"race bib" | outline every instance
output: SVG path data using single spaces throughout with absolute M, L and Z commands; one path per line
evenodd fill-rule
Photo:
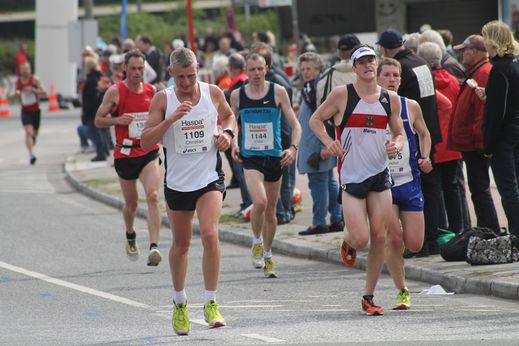
M 273 123 L 246 123 L 244 129 L 245 129 L 244 148 L 248 150 L 254 151 L 258 151 L 269 150 L 274 149 L 274 138 Z
M 422 65 L 412 69 L 415 74 L 417 78 L 418 83 L 420 92 L 420 98 L 431 96 L 435 94 L 434 84 L 433 80 L 432 75 L 427 65 Z
M 412 173 L 412 169 L 410 163 L 410 150 L 409 143 L 406 136 L 404 136 L 404 141 L 402 149 L 397 153 L 396 157 L 389 157 L 389 162 L 388 167 L 396 186 L 402 185 L 402 184 L 412 180 L 413 178 Z M 391 138 L 391 133 L 387 128 L 386 132 L 388 140 L 392 139 Z
M 174 129 L 175 147 L 177 154 L 191 154 L 207 152 L 213 144 L 213 128 L 210 117 L 205 117 L 205 118 L 190 120 L 186 120 L 182 119 L 174 123 L 173 127 Z
M 36 95 L 34 92 L 30 91 L 22 91 L 20 95 L 21 97 L 21 103 L 23 106 L 32 105 L 36 103 L 37 103 Z
M 148 112 L 141 112 L 137 113 L 133 113 L 134 117 L 133 121 L 128 125 L 129 129 L 129 137 L 132 138 L 140 139 L 146 121 L 148 117 Z

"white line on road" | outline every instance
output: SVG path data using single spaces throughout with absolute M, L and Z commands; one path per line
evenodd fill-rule
M 147 304 L 134 301 L 129 299 L 104 292 L 83 286 L 65 281 L 60 279 L 53 278 L 46 275 L 35 272 L 0 261 L 0 267 L 5 269 L 25 275 L 31 277 L 56 285 L 64 287 L 88 294 L 110 300 L 116 302 L 143 309 L 155 311 L 157 309 Z
M 269 343 L 277 343 L 286 342 L 285 340 L 261 335 L 259 334 L 242 334 L 240 335 L 249 338 L 260 340 Z

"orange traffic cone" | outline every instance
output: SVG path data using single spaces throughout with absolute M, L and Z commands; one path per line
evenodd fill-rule
M 5 87 L 1 87 L 0 90 L 0 117 L 7 117 L 11 116 L 11 113 L 8 107 L 7 90 Z
M 60 111 L 60 108 L 58 104 L 57 96 L 55 92 L 54 84 L 51 84 L 50 87 L 50 93 L 48 99 L 49 103 L 48 108 L 47 110 L 50 112 Z

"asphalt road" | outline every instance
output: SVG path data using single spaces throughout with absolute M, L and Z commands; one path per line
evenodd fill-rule
M 44 117 L 36 151 L 39 160 L 35 166 L 29 166 L 20 123 L 16 116 L 0 119 L 0 345 L 170 345 L 180 343 L 191 345 L 322 344 L 353 343 L 357 344 L 440 345 L 468 345 L 481 344 L 517 345 L 519 338 L 519 302 L 472 295 L 428 295 L 419 293 L 431 285 L 418 282 L 409 282 L 413 300 L 412 310 L 404 312 L 390 310 L 396 292 L 389 277 L 382 276 L 375 300 L 387 310 L 383 317 L 367 317 L 360 312 L 360 298 L 364 284 L 364 273 L 338 265 L 276 255 L 280 279 L 264 279 L 261 271 L 252 269 L 248 248 L 222 243 L 222 269 L 218 297 L 222 312 L 228 323 L 227 327 L 210 331 L 203 321 L 203 282 L 201 272 L 201 246 L 199 237 L 193 238 L 187 287 L 192 331 L 189 337 L 177 337 L 171 329 L 171 300 L 172 290 L 168 265 L 166 261 L 154 268 L 147 267 L 145 257 L 147 240 L 145 220 L 137 220 L 138 240 L 141 245 L 142 257 L 136 262 L 129 262 L 125 256 L 123 244 L 123 222 L 119 211 L 80 195 L 65 182 L 62 164 L 79 146 L 75 129 L 80 120 L 76 112 L 66 112 Z M 166 258 L 171 238 L 169 229 L 162 228 L 160 248 Z

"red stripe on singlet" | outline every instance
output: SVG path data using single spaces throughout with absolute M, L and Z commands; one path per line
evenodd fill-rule
M 353 113 L 349 118 L 345 126 L 351 128 L 368 128 L 385 129 L 387 126 L 387 121 L 388 119 L 386 115 L 361 114 L 357 113 Z

